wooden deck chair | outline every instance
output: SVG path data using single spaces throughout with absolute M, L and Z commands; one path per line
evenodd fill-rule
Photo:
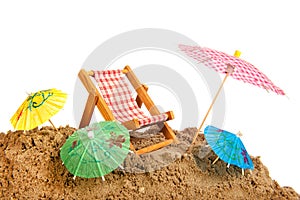
M 150 98 L 147 92 L 148 87 L 143 84 L 141 84 L 129 66 L 127 66 L 122 70 L 86 71 L 83 68 L 78 75 L 81 81 L 87 90 L 89 94 L 80 124 L 79 128 L 89 125 L 95 107 L 96 105 L 105 120 L 116 120 L 123 124 L 128 130 L 134 130 L 158 123 L 163 123 L 162 131 L 165 137 L 165 141 L 140 149 L 136 151 L 133 145 L 130 145 L 132 150 L 138 155 L 153 151 L 168 145 L 174 142 L 177 143 L 176 137 L 173 131 L 165 121 L 174 119 L 174 115 L 172 111 L 161 113 Z M 125 75 L 137 93 L 137 97 L 135 101 L 126 81 Z M 147 115 L 140 109 L 143 103 L 151 115 Z M 92 76 L 98 84 L 99 90 L 95 87 L 95 83 L 91 80 Z

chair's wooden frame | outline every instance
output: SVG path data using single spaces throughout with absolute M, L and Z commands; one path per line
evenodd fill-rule
M 78 75 L 81 81 L 89 93 L 88 97 L 83 114 L 79 127 L 80 128 L 87 126 L 90 122 L 95 106 L 96 106 L 102 115 L 104 120 L 111 121 L 115 119 L 111 111 L 99 92 L 97 88 L 91 79 L 94 74 L 92 70 L 88 72 L 83 69 L 81 69 Z M 156 115 L 161 114 L 158 109 L 153 102 L 147 92 L 148 88 L 146 85 L 140 83 L 140 82 L 133 72 L 129 66 L 125 66 L 125 67 L 122 71 L 127 77 L 129 81 L 135 89 L 137 93 L 136 101 L 139 107 L 141 107 L 143 103 L 148 110 L 151 115 Z M 159 149 L 168 145 L 174 142 L 178 143 L 177 139 L 173 131 L 166 122 L 163 122 L 163 126 L 161 130 L 164 135 L 166 140 L 162 142 L 140 149 L 136 151 L 133 145 L 130 142 L 130 148 L 138 155 L 153 151 Z M 126 128 L 130 130 L 134 130 L 142 128 L 139 123 L 139 119 L 135 119 L 122 123 Z M 172 111 L 166 112 L 168 116 L 168 120 L 174 119 L 174 115 Z

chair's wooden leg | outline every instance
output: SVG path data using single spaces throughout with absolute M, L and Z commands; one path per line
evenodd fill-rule
M 174 143 L 178 144 L 179 142 L 175 135 L 175 134 L 168 124 L 166 123 L 168 122 L 164 122 L 164 128 L 163 126 L 162 131 L 166 139 L 170 139 L 174 140 Z
M 130 150 L 132 150 L 136 155 L 137 153 L 137 152 L 135 148 L 130 141 Z
M 129 121 L 123 122 L 122 125 L 126 127 L 128 130 L 135 130 L 139 128 L 140 128 L 140 124 L 138 119 L 135 118 Z
M 93 93 L 89 93 L 89 94 L 85 107 L 81 120 L 79 127 L 80 128 L 84 128 L 82 127 L 88 126 L 91 120 L 92 115 L 94 111 L 94 109 L 97 103 L 98 99 L 98 97 Z
M 115 120 L 115 119 L 111 111 L 108 106 L 104 100 L 93 82 L 90 78 L 88 72 L 87 72 L 83 69 L 82 68 L 78 74 L 78 76 L 86 89 L 90 93 L 94 93 L 97 98 L 97 106 L 100 112 L 105 120 Z
M 133 87 L 136 91 L 138 95 L 137 103 L 138 103 L 139 107 L 143 101 L 145 106 L 148 110 L 152 116 L 160 114 L 159 110 L 155 105 L 150 97 L 147 92 L 147 88 L 142 85 L 129 66 L 125 66 L 124 70 L 123 70 L 127 77 L 129 81 L 132 85 Z M 153 151 L 157 149 L 165 146 L 174 142 L 177 144 L 179 143 L 173 131 L 165 121 L 163 126 L 162 131 L 166 139 L 166 141 L 158 144 L 143 148 L 144 149 L 137 150 L 138 154 L 142 154 L 148 152 Z M 169 112 L 171 113 L 168 113 L 168 118 L 173 119 L 174 117 L 173 113 Z
M 151 152 L 166 146 L 172 144 L 174 140 L 173 139 L 170 139 L 166 140 L 160 143 L 153 145 L 140 149 L 136 151 L 136 154 L 139 155 L 146 153 Z

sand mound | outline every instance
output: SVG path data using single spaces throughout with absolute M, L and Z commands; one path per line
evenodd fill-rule
M 228 170 L 222 160 L 211 166 L 211 164 L 216 157 L 204 143 L 195 148 L 192 154 L 184 154 L 184 150 L 188 144 L 183 143 L 178 146 L 172 146 L 167 150 L 161 150 L 151 156 L 145 156 L 141 165 L 134 165 L 134 157 L 128 157 L 124 163 L 125 171 L 116 170 L 105 176 L 106 181 L 102 182 L 101 178 L 85 179 L 79 177 L 73 180 L 73 175 L 69 173 L 62 164 L 59 155 L 59 149 L 63 144 L 68 136 L 72 134 L 75 129 L 71 127 L 60 127 L 58 131 L 54 131 L 51 127 L 44 127 L 40 130 L 35 130 L 24 133 L 20 131 L 4 133 L 0 133 L 0 199 L 135 199 L 185 199 L 214 199 L 218 198 L 225 199 L 300 199 L 299 195 L 290 187 L 280 187 L 278 183 L 269 177 L 268 169 L 262 164 L 259 158 L 252 158 L 255 165 L 252 175 L 247 172 L 245 176 L 241 176 L 241 169 L 231 166 Z M 187 129 L 178 133 L 178 137 L 185 141 L 189 140 L 188 136 L 195 129 Z

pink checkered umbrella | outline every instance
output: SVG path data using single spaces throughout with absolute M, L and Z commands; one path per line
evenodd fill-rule
M 208 110 L 193 140 L 192 144 L 194 144 L 199 133 L 205 121 L 223 86 L 228 76 L 230 76 L 236 79 L 265 89 L 268 91 L 272 91 L 279 95 L 285 95 L 284 91 L 278 87 L 264 74 L 260 71 L 254 66 L 248 62 L 239 58 L 241 52 L 236 51 L 234 56 L 215 50 L 208 48 L 201 47 L 197 46 L 191 46 L 179 44 L 179 48 L 189 56 L 202 63 L 207 67 L 212 68 L 218 72 L 226 74 L 221 85 Z
M 275 85 L 273 83 L 269 78 L 250 63 L 235 56 L 229 55 L 225 53 L 215 50 L 208 48 L 201 47 L 197 46 L 179 45 L 179 48 L 183 51 L 189 56 L 202 63 L 208 67 L 212 68 L 218 72 L 222 73 L 226 73 L 227 67 L 229 65 L 233 67 L 234 71 L 229 75 L 237 80 L 241 80 L 244 82 L 249 83 L 254 85 L 276 93 L 279 95 L 285 95 L 284 91 Z

